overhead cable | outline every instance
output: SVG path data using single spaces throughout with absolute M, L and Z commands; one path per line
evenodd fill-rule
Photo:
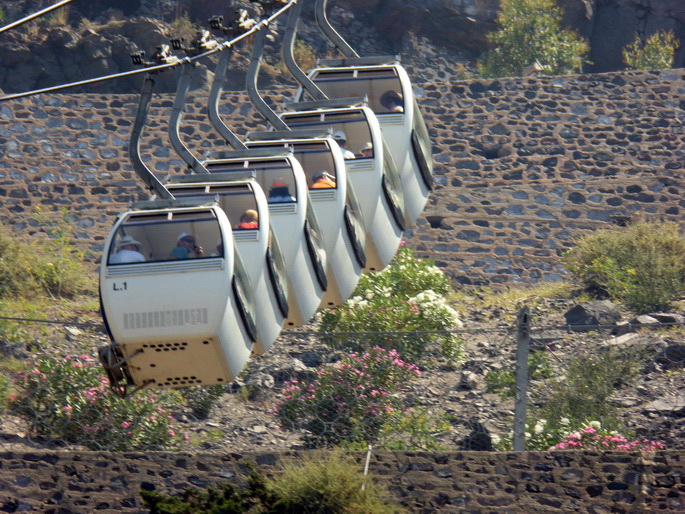
M 1 28 L 0 29 L 0 33 L 4 32 L 24 23 L 30 21 L 64 5 L 69 3 L 74 0 L 63 0 L 55 4 L 44 9 L 12 23 Z
M 205 52 L 199 54 L 192 57 L 185 57 L 171 62 L 115 74 L 49 87 L 41 89 L 7 95 L 0 97 L 0 102 L 46 93 L 57 91 L 70 88 L 134 75 L 144 73 L 153 72 L 175 67 L 187 62 L 192 62 L 204 58 L 231 47 L 260 30 L 267 27 L 274 20 L 286 12 L 292 6 L 299 0 L 290 0 L 288 3 L 269 17 L 262 20 L 256 24 L 248 31 Z

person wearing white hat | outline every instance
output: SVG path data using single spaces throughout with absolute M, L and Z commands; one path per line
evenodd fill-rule
M 111 257 L 109 263 L 112 264 L 128 263 L 145 262 L 146 260 L 144 256 L 140 251 L 142 244 L 129 235 L 124 235 L 116 244 L 117 253 Z
M 172 257 L 176 259 L 185 259 L 204 256 L 204 249 L 196 244 L 196 237 L 192 234 L 183 231 L 177 238 L 177 245 L 171 252 Z
M 334 132 L 333 139 L 337 142 L 341 149 L 344 159 L 355 159 L 355 154 L 346 148 L 345 149 L 347 138 L 345 132 L 340 130 Z
M 373 144 L 369 141 L 361 150 L 361 157 L 365 158 L 369 158 L 373 157 Z

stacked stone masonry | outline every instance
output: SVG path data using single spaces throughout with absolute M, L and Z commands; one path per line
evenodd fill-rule
M 423 215 L 405 237 L 423 256 L 433 258 L 459 283 L 469 284 L 556 281 L 566 276 L 557 257 L 583 234 L 640 217 L 681 222 L 685 219 L 685 69 L 671 70 L 416 84 L 417 97 L 432 135 L 436 185 Z M 124 211 L 129 201 L 146 199 L 149 195 L 129 163 L 128 142 L 137 107 L 138 95 L 52 94 L 0 103 L 0 221 L 21 237 L 44 236 L 34 214 L 38 209 L 56 218 L 64 207 L 73 221 L 77 243 L 92 251 L 95 262 L 116 215 Z M 163 180 L 165 175 L 186 173 L 186 166 L 170 147 L 167 129 L 174 95 L 156 95 L 140 148 L 145 161 Z M 190 96 L 181 128 L 182 139 L 199 159 L 227 147 L 207 118 L 207 94 L 199 93 Z M 240 136 L 269 128 L 242 93 L 226 92 L 221 110 L 227 124 Z M 275 109 L 292 99 L 294 90 L 284 88 L 263 92 Z
M 410 452 L 384 452 L 371 454 L 369 474 L 388 488 L 392 497 L 411 512 L 526 513 L 596 513 L 685 512 L 684 451 L 665 451 L 645 455 L 616 452 L 563 452 L 507 453 L 483 452 L 434 453 Z M 140 490 L 155 491 L 170 495 L 179 495 L 188 488 L 203 490 L 226 482 L 244 486 L 248 463 L 267 475 L 275 474 L 281 460 L 302 457 L 298 452 L 239 454 L 119 453 L 38 451 L 33 453 L 0 453 L 0 508 L 1 512 L 91 513 L 96 511 L 138 513 L 146 512 Z M 366 455 L 358 453 L 358 463 L 363 467 Z

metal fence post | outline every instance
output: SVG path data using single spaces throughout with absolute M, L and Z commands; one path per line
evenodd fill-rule
M 514 451 L 525 451 L 525 436 L 526 420 L 528 377 L 528 362 L 530 343 L 530 315 L 528 306 L 524 306 L 517 315 L 516 324 L 516 332 L 517 349 L 516 362 L 516 384 L 515 407 L 513 434 L 513 447 Z

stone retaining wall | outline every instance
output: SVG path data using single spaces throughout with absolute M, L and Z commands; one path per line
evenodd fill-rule
M 553 281 L 565 276 L 557 257 L 577 236 L 640 216 L 683 222 L 685 218 L 685 69 L 657 71 L 468 81 L 418 85 L 417 94 L 434 142 L 436 186 L 425 212 L 406 238 L 422 255 L 436 259 L 457 282 L 470 284 Z M 41 233 L 33 214 L 37 208 L 49 212 L 69 207 L 78 243 L 98 253 L 116 215 L 126 209 L 127 202 L 147 196 L 129 161 L 128 142 L 138 102 L 138 95 L 79 94 L 37 96 L 0 104 L 0 220 L 23 237 Z M 166 132 L 174 95 L 155 96 L 141 147 L 145 162 L 160 175 L 185 172 L 185 165 L 172 149 Z M 201 159 L 210 151 L 226 148 L 206 117 L 206 95 L 198 93 L 190 97 L 181 131 L 185 143 Z M 242 93 L 225 93 L 222 109 L 226 121 L 239 135 L 268 128 Z M 264 93 L 276 108 L 292 98 L 293 90 L 280 89 Z
M 564 452 L 513 453 L 477 452 L 442 453 L 384 452 L 372 454 L 369 471 L 371 475 L 386 485 L 392 495 L 411 512 L 530 513 L 568 513 L 685 512 L 685 451 L 665 451 L 645 455 L 616 452 Z M 234 484 L 244 484 L 246 463 L 256 464 L 256 468 L 268 474 L 277 470 L 280 459 L 301 455 L 296 452 L 217 455 L 196 455 L 172 453 L 119 453 L 37 451 L 33 453 L 0 453 L 0 508 L 1 512 L 90 513 L 98 511 L 115 512 L 144 512 L 140 489 L 178 495 L 187 488 L 202 489 L 228 481 Z M 360 470 L 366 454 L 359 454 Z

